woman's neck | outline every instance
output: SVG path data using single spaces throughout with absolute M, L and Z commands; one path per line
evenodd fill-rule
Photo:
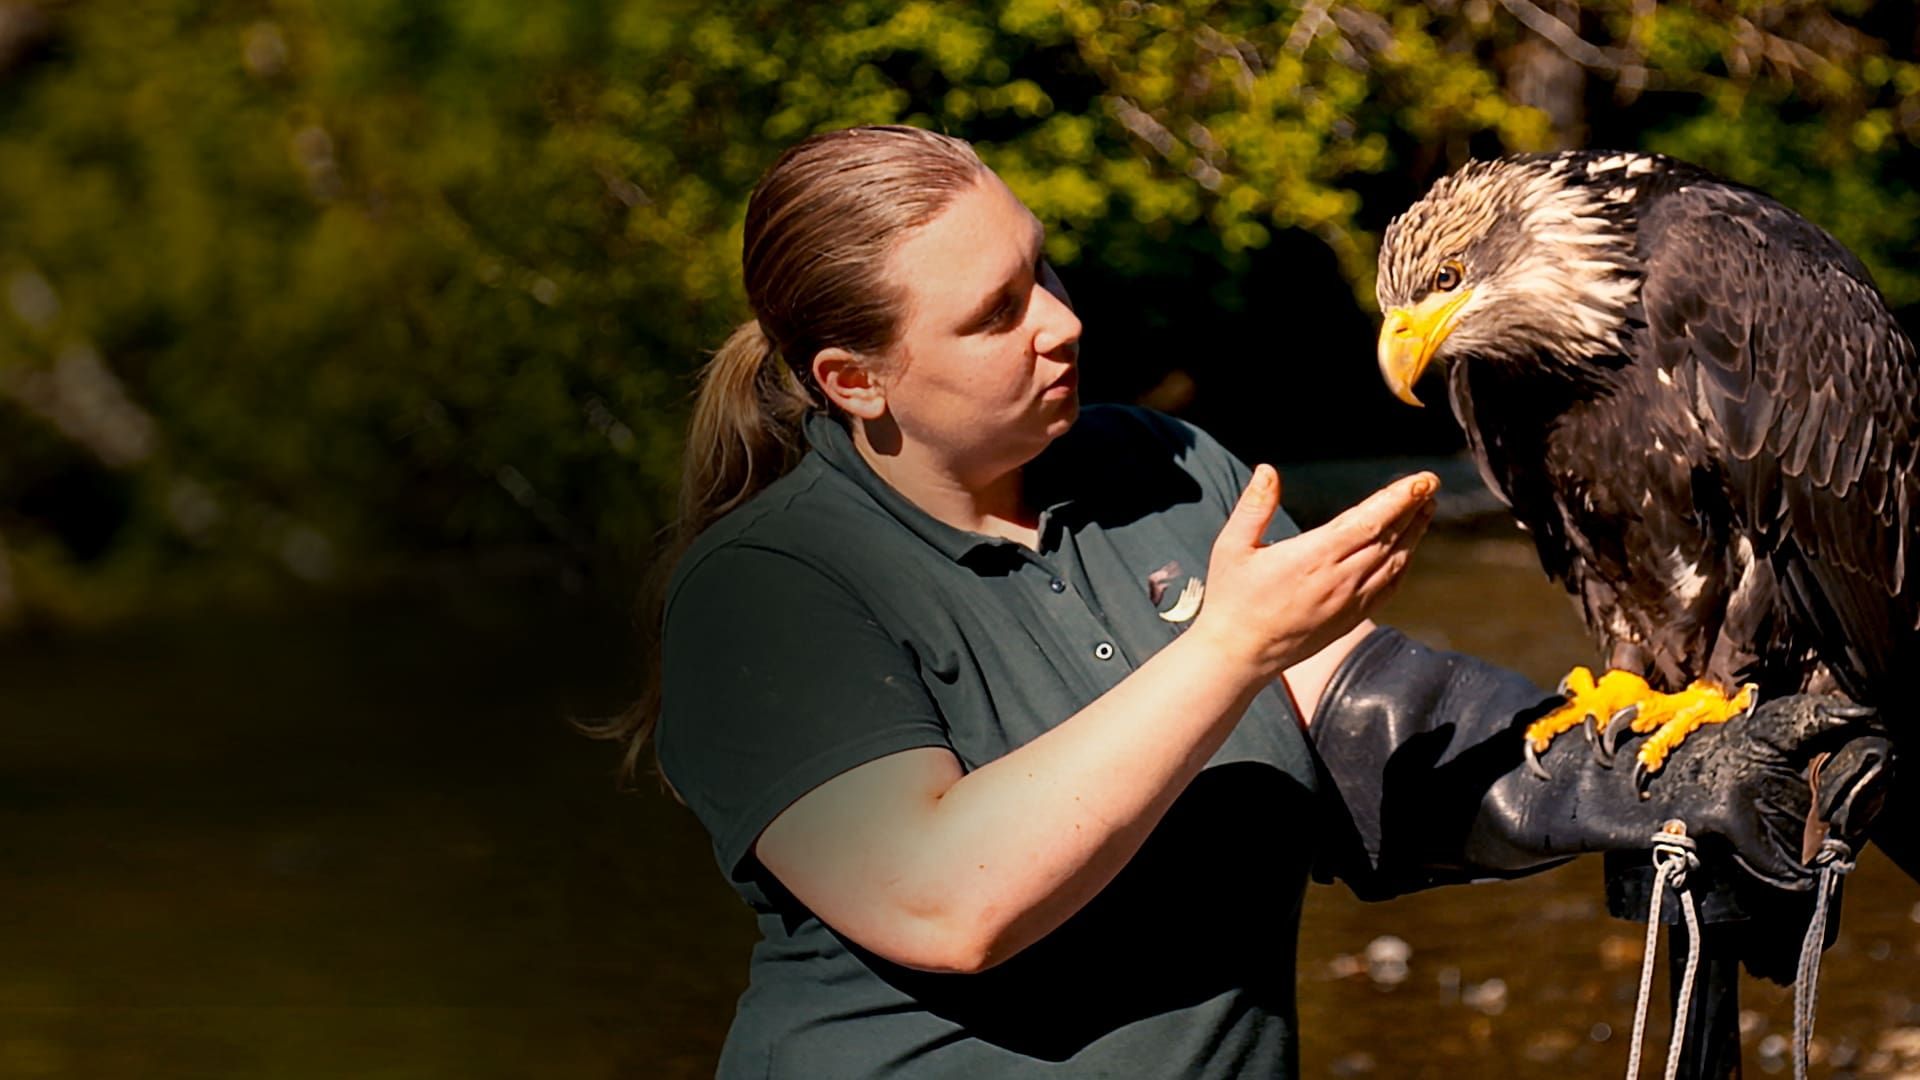
M 881 453 L 873 447 L 861 425 L 854 424 L 853 445 L 877 475 L 930 516 L 960 530 L 1012 539 L 1031 548 L 1037 548 L 1037 516 L 1025 504 L 1022 468 L 980 470 L 977 474 L 961 470 L 910 444 L 901 444 L 893 453 Z

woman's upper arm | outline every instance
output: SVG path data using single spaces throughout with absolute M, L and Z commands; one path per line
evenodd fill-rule
M 851 768 L 801 796 L 765 827 L 755 848 L 760 861 L 791 893 L 834 929 L 869 950 L 899 964 L 927 970 L 972 970 L 978 959 L 961 953 L 970 940 L 950 922 L 951 897 L 934 894 L 918 883 L 939 880 L 942 875 L 918 872 L 918 865 L 940 859 L 929 818 L 944 793 L 964 774 L 958 759 L 948 750 L 930 747 L 903 751 Z
M 670 593 L 664 626 L 662 703 L 657 745 L 663 773 L 713 836 L 715 854 L 728 876 L 743 884 L 757 874 L 753 846 L 770 823 L 807 795 L 837 777 L 904 751 L 926 749 L 953 761 L 944 724 L 908 650 L 884 630 L 857 596 L 822 571 L 787 553 L 732 545 L 704 556 L 678 576 Z

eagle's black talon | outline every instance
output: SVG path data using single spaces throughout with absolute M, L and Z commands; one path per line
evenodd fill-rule
M 1851 720 L 1868 718 L 1876 714 L 1878 710 L 1874 706 L 1855 704 L 1836 704 L 1823 702 L 1816 705 L 1817 711 L 1830 719 Z
M 1532 742 L 1528 740 L 1525 744 L 1523 754 L 1529 770 L 1534 776 L 1543 781 L 1549 781 L 1553 779 L 1551 772 L 1546 769 L 1540 761 L 1537 753 Z
M 1575 695 L 1570 686 L 1569 682 L 1572 673 L 1570 671 L 1569 674 L 1561 678 L 1556 687 L 1556 694 L 1568 701 L 1572 701 Z
M 1602 745 L 1600 727 L 1595 716 L 1588 714 L 1582 726 L 1592 756 L 1601 767 L 1611 769 L 1614 763 L 1614 754 Z
M 1644 801 L 1650 798 L 1650 787 L 1655 774 L 1644 762 L 1636 761 L 1633 778 L 1636 791 L 1640 799 Z
M 1610 760 L 1617 751 L 1620 737 L 1631 728 L 1631 724 L 1637 717 L 1639 710 L 1639 704 L 1631 704 L 1613 713 L 1600 737 L 1600 748 Z

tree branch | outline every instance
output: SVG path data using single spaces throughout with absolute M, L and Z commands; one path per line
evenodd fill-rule
M 1623 66 L 1605 50 L 1583 39 L 1567 24 L 1527 0 L 1501 0 L 1502 5 L 1517 19 L 1572 60 L 1586 67 L 1616 74 Z

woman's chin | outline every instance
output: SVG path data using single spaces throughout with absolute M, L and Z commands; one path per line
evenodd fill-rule
M 1050 439 L 1065 433 L 1077 419 L 1080 404 L 1077 387 L 1059 396 L 1050 395 L 1042 400 L 1047 420 L 1047 433 Z

